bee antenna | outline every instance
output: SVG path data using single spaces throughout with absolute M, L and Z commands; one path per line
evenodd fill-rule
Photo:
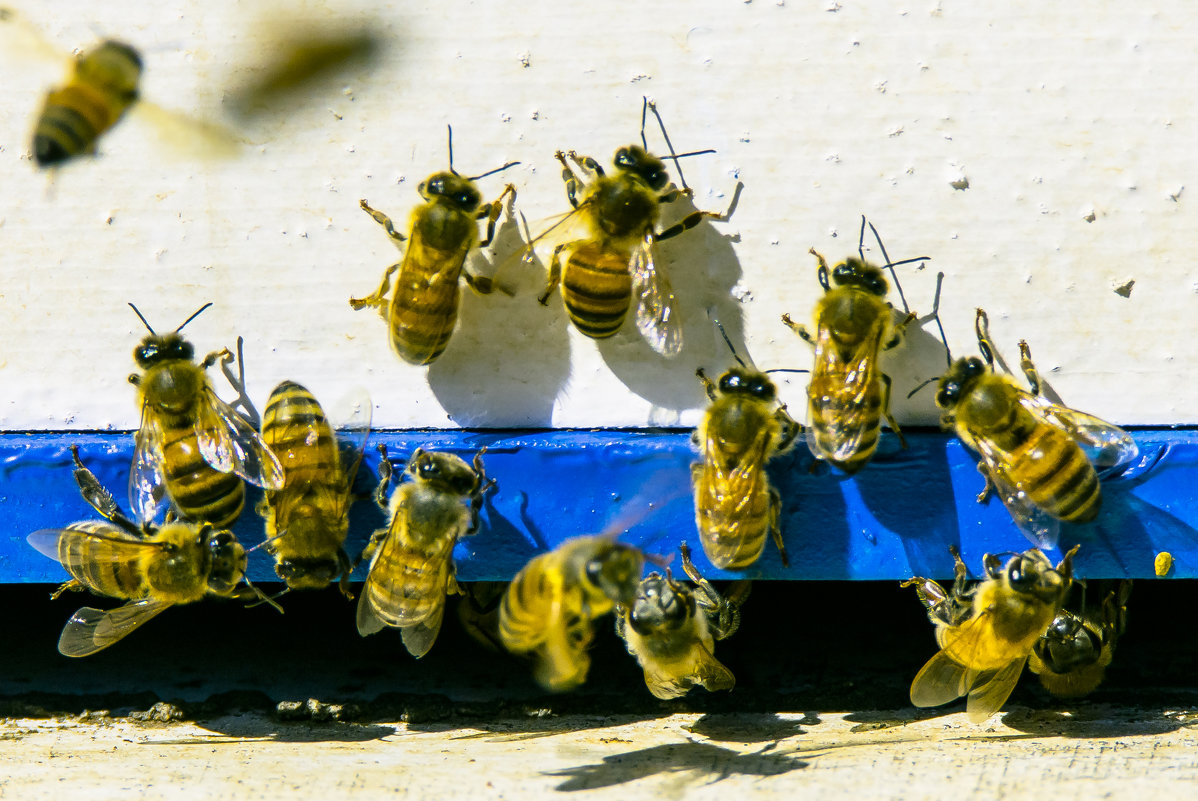
M 649 103 L 647 96 L 643 96 L 642 115 L 640 133 L 643 147 L 646 152 L 649 150 L 645 134 L 645 130 L 647 119 L 647 114 Z
M 175 334 L 180 331 L 188 324 L 208 308 L 215 304 L 212 302 L 208 302 L 202 306 L 175 329 Z
M 793 368 L 772 368 L 763 372 L 767 374 L 780 373 L 810 373 L 810 370 Z
M 289 587 L 285 588 L 274 596 L 270 596 L 266 594 L 249 581 L 248 576 L 243 575 L 242 580 L 257 596 L 259 600 L 256 602 L 247 606 L 247 608 L 253 608 L 264 603 L 268 604 L 274 608 L 281 614 L 285 613 L 282 607 L 277 603 L 276 599 L 286 594 L 290 591 Z
M 502 166 L 483 173 L 479 175 L 469 177 L 467 180 L 475 181 L 502 171 L 514 166 L 521 164 L 523 162 L 517 161 L 507 163 Z
M 646 119 L 646 110 L 652 111 L 656 119 L 670 154 L 668 158 L 674 162 L 683 190 L 689 189 L 679 163 L 679 159 L 690 156 L 715 153 L 715 149 L 710 149 L 679 154 L 675 152 L 655 102 L 651 101 L 645 96 L 643 100 L 641 136 L 647 152 L 649 150 L 645 139 L 644 130 Z
M 145 327 L 149 330 L 150 334 L 156 336 L 156 333 L 142 314 L 132 302 L 127 303 L 139 318 Z
M 457 173 L 453 165 L 453 147 L 452 126 L 447 123 L 448 139 L 448 145 L 447 145 L 449 161 L 449 168 L 450 172 L 456 175 Z
M 748 365 L 743 360 L 737 352 L 720 321 L 716 317 L 711 318 L 731 352 L 735 359 L 741 367 L 748 369 Z
M 667 554 L 656 554 L 642 553 L 645 560 L 667 571 L 667 579 L 669 579 L 669 566 L 673 559 L 673 553 Z
M 909 399 L 929 384 L 940 380 L 943 376 L 935 376 L 928 379 L 919 384 L 915 389 L 908 393 L 907 398 Z
M 267 545 L 268 544 L 276 541 L 286 534 L 286 530 L 277 534 L 273 537 L 266 538 L 261 542 L 254 546 L 244 550 L 247 555 Z

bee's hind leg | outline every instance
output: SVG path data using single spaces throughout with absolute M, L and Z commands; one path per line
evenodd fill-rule
M 1032 394 L 1039 396 L 1041 395 L 1041 382 L 1031 357 L 1030 348 L 1025 340 L 1019 341 L 1020 363 L 1020 367 L 1028 382 Z
M 890 377 L 884 373 L 878 373 L 882 383 L 882 398 L 881 411 L 891 430 L 896 434 L 903 449 L 908 449 L 908 444 L 897 422 L 890 411 L 891 390 L 892 386 Z

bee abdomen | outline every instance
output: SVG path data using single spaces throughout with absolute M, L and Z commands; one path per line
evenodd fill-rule
M 756 562 L 764 550 L 766 537 L 769 527 L 769 498 L 767 493 L 756 493 L 748 508 L 737 508 L 742 498 L 728 498 L 714 504 L 702 504 L 697 510 L 697 523 L 705 553 L 714 566 L 721 569 L 743 570 Z
M 72 577 L 92 590 L 111 597 L 124 598 L 138 597 L 144 593 L 144 582 L 131 561 L 111 558 L 113 546 L 109 543 L 91 538 L 81 533 L 77 536 L 61 536 L 58 543 L 59 561 L 65 566 Z
M 1026 494 L 1031 502 L 1050 515 L 1062 520 L 1081 523 L 1092 521 L 1099 511 L 1101 492 L 1097 474 L 1077 443 L 1064 431 L 1048 424 L 1012 427 L 1008 433 L 1009 441 L 1002 443 L 1012 454 L 1007 478 Z
M 570 254 L 563 272 L 562 292 L 566 310 L 572 321 L 583 334 L 593 338 L 604 338 L 612 336 L 619 330 L 629 310 L 632 286 L 628 255 L 587 243 L 580 246 Z
M 500 610 L 499 633 L 506 648 L 513 652 L 523 652 L 535 648 L 542 638 L 543 629 L 550 622 L 545 618 L 549 611 L 547 600 L 551 599 L 552 589 L 545 574 L 534 559 L 515 578 L 504 595 Z
M 426 286 L 423 278 L 415 279 L 418 288 L 411 286 L 412 280 L 405 267 L 401 274 L 390 308 L 389 323 L 393 345 L 401 357 L 412 364 L 427 364 L 435 360 L 446 348 L 453 332 L 459 304 L 459 281 L 440 280 Z
M 114 124 L 124 110 L 125 106 L 105 101 L 104 97 L 80 85 L 69 85 L 48 95 L 34 134 L 34 154 L 39 164 L 45 165 L 57 163 L 90 150 L 98 137 Z
M 339 456 L 335 436 L 323 410 L 313 395 L 303 386 L 291 381 L 283 381 L 272 391 L 263 414 L 262 433 L 264 439 L 283 465 L 287 484 L 293 485 L 298 481 L 317 481 L 339 467 Z
M 242 479 L 235 474 L 219 472 L 204 461 L 199 451 L 194 432 L 190 427 L 164 431 L 163 453 L 164 475 L 167 492 L 181 514 L 188 519 L 209 522 L 218 527 L 227 527 L 237 519 L 243 507 L 245 491 Z

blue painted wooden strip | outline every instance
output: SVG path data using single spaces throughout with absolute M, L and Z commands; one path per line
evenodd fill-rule
M 541 431 L 413 431 L 372 433 L 371 443 L 385 442 L 394 461 L 401 464 L 416 446 L 468 456 L 486 444 L 485 466 L 499 488 L 487 497 L 480 533 L 460 543 L 455 555 L 462 580 L 509 579 L 532 555 L 571 536 L 598 532 L 614 521 L 635 523 L 625 539 L 655 553 L 671 553 L 684 538 L 695 547 L 698 567 L 715 578 L 733 575 L 710 569 L 698 547 L 689 487 L 693 449 L 686 431 Z M 833 476 L 821 464 L 813 475 L 811 457 L 802 446 L 772 462 L 769 471 L 784 500 L 783 527 L 792 565 L 784 569 L 772 544 L 747 576 L 768 579 L 868 580 L 951 574 L 948 544 L 957 544 L 971 569 L 979 569 L 983 554 L 1029 548 L 997 500 L 983 507 L 974 498 L 983 485 L 972 456 L 957 440 L 938 432 L 910 432 L 910 449 L 901 451 L 887 438 L 878 457 L 853 479 Z M 1062 545 L 1083 544 L 1077 562 L 1079 575 L 1093 577 L 1152 576 L 1154 555 L 1166 549 L 1175 557 L 1174 577 L 1198 577 L 1198 431 L 1135 431 L 1142 453 L 1137 465 L 1106 483 L 1104 506 L 1097 522 L 1084 526 L 1065 526 Z M 0 541 L 0 582 L 58 582 L 66 577 L 62 568 L 25 544 L 28 532 L 98 517 L 77 493 L 70 467 L 69 445 L 78 443 L 86 463 L 124 505 L 133 438 L 127 433 L 0 434 L 0 507 L 5 525 Z M 370 501 L 355 504 L 347 550 L 354 557 L 384 518 Z M 249 546 L 263 539 L 261 520 L 251 511 L 260 494 L 252 492 L 235 532 Z M 270 557 L 260 550 L 251 555 L 251 579 L 273 579 Z M 363 463 L 362 490 L 370 488 L 378 459 L 371 446 Z

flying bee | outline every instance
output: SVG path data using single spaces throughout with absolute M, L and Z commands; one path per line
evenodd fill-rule
M 984 362 L 976 357 L 957 359 L 940 380 L 936 403 L 942 411 L 941 424 L 954 429 L 962 441 L 982 457 L 978 468 L 987 481 L 977 500 L 984 503 L 995 489 L 1020 530 L 1038 547 L 1054 548 L 1059 540 L 1060 520 L 1083 524 L 1096 519 L 1101 501 L 1099 473 L 1117 472 L 1137 457 L 1139 448 L 1127 432 L 1098 418 L 1051 402 L 1040 393 L 1040 379 L 1025 341 L 1019 342 L 1020 366 L 1032 391 L 1022 390 L 1010 376 L 997 374 L 993 369 L 995 349 L 989 338 L 987 314 L 978 308 L 974 327 Z
M 1109 590 L 1098 606 L 1086 606 L 1084 598 L 1087 587 L 1083 588 L 1080 614 L 1063 608 L 1035 645 L 1029 659 L 1029 669 L 1038 675 L 1042 685 L 1055 696 L 1065 698 L 1083 697 L 1094 691 L 1104 679 L 1106 667 L 1111 663 L 1117 641 L 1126 629 L 1126 606 L 1132 587 L 1132 580 L 1119 580 L 1115 588 Z
M 728 215 L 697 210 L 663 231 L 657 231 L 661 205 L 692 193 L 683 180 L 683 189 L 672 187 L 664 161 L 649 153 L 644 131 L 646 109 L 651 109 L 661 124 L 657 108 L 646 100 L 642 109 L 641 146 L 631 145 L 618 149 L 614 157 L 615 173 L 609 177 L 594 158 L 560 150 L 554 155 L 561 164 L 567 195 L 573 210 L 566 218 L 578 221 L 585 232 L 580 238 L 556 245 L 552 253 L 547 285 L 539 300 L 544 306 L 559 284 L 567 314 L 581 334 L 598 339 L 614 336 L 622 325 L 636 294 L 636 325 L 654 351 L 670 358 L 682 350 L 682 336 L 673 291 L 656 258 L 656 242 L 669 239 L 698 225 L 704 218 L 726 220 Z M 571 162 L 594 177 L 586 185 L 570 166 Z M 674 155 L 671 146 L 671 159 L 712 151 Z
M 244 504 L 244 479 L 268 490 L 283 490 L 286 477 L 281 464 L 250 422 L 216 395 L 204 371 L 218 362 L 241 397 L 241 403 L 256 417 L 245 395 L 243 379 L 234 379 L 227 368 L 234 358 L 228 348 L 208 354 L 199 364 L 193 362 L 195 348 L 179 334 L 183 327 L 212 304 L 208 302 L 171 333 L 157 335 L 137 309 L 129 304 L 150 332 L 133 352 L 142 373 L 129 376 L 129 381 L 138 388 L 142 409 L 129 483 L 130 500 L 138 519 L 153 520 L 165 493 L 182 517 L 224 527 L 236 520 Z
M 411 213 L 408 237 L 397 231 L 389 217 L 361 200 L 360 205 L 404 252 L 403 260 L 388 266 L 378 290 L 363 298 L 350 298 L 350 306 L 356 311 L 369 306 L 377 309 L 389 327 L 392 347 L 405 362 L 418 365 L 429 364 L 439 357 L 447 346 L 455 326 L 460 297 L 459 278 L 479 294 L 489 294 L 494 288 L 492 278 L 472 275 L 463 268 L 470 249 L 487 247 L 493 239 L 497 221 L 507 197 L 515 198 L 516 189 L 510 182 L 496 200 L 484 205 L 474 181 L 520 164 L 514 161 L 472 178 L 460 176 L 453 167 L 452 132 L 450 128 L 450 171 L 435 173 L 420 184 L 418 192 L 426 202 Z M 478 222 L 486 219 L 486 236 L 480 242 Z M 397 272 L 396 285 L 389 301 L 391 276 Z
M 260 435 L 282 465 L 285 478 L 283 490 L 266 492 L 256 512 L 264 518 L 267 538 L 265 549 L 274 556 L 276 573 L 292 589 L 319 589 L 339 577 L 341 593 L 352 599 L 348 586 L 351 564 L 342 546 L 348 533 L 348 513 L 354 499 L 351 490 L 369 430 L 370 401 L 359 402 L 356 410 L 366 418 L 352 426 L 358 438 L 351 454 L 343 454 L 324 410 L 308 390 L 295 382 L 283 381 L 272 391 L 264 410 Z
M 680 546 L 683 570 L 699 589 L 693 590 L 685 584 L 674 581 L 667 567 L 665 577 L 654 571 L 641 581 L 632 606 L 618 606 L 616 612 L 616 630 L 643 669 L 647 687 L 657 698 L 665 700 L 683 696 L 694 686 L 703 686 L 707 691 L 731 690 L 736 682 L 732 672 L 714 657 L 714 642 L 731 636 L 740 625 L 739 607 L 747 595 L 750 581 L 737 581 L 730 598 L 722 597 L 692 564 L 688 546 L 683 542 Z
M 1014 688 L 1029 656 L 1058 614 L 1072 582 L 1072 558 L 1079 548 L 1075 545 L 1055 568 L 1037 548 L 1012 556 L 1004 566 L 996 555 L 984 556 L 986 579 L 971 585 L 967 580 L 967 569 L 954 548 L 955 580 L 949 592 L 932 580 L 917 577 L 904 582 L 902 586 L 914 586 L 934 625 L 941 650 L 926 663 L 911 683 L 910 700 L 917 707 L 939 706 L 966 695 L 969 718 L 980 722 L 1001 709 Z
M 82 495 L 107 520 L 79 522 L 63 529 L 46 529 L 32 533 L 27 539 L 36 550 L 59 561 L 73 577 L 52 595 L 54 599 L 67 590 L 88 590 L 127 602 L 111 611 L 82 607 L 70 618 L 59 640 L 59 652 L 70 657 L 85 657 L 112 645 L 171 606 L 197 601 L 209 594 L 221 596 L 240 596 L 237 585 L 243 581 L 252 593 L 258 594 L 245 577 L 246 552 L 232 533 L 207 523 L 195 524 L 170 520 L 160 528 L 143 519 L 138 525 L 124 515 L 110 494 L 79 458 L 77 448 L 72 446 L 75 479 Z
M 40 167 L 56 166 L 78 155 L 94 153 L 97 140 L 120 120 L 127 110 L 137 101 L 143 64 L 140 55 L 133 47 L 119 41 L 109 40 L 75 57 L 67 84 L 49 91 L 37 121 L 33 138 L 34 157 Z
M 447 594 L 459 593 L 451 553 L 459 538 L 476 533 L 484 495 L 496 483 L 486 478 L 480 450 L 470 465 L 454 454 L 415 450 L 403 474 L 412 479 L 397 488 L 388 501 L 387 492 L 394 475 L 384 446 L 380 444 L 379 482 L 374 501 L 388 513 L 389 526 L 375 531 L 361 557 L 369 560 L 369 572 L 357 606 L 357 629 L 363 637 L 389 626 L 400 628 L 404 646 L 416 659 L 425 655 L 434 643 L 441 626 Z
M 724 373 L 715 385 L 700 368 L 696 373 L 711 401 L 693 437 L 699 448 L 701 461 L 691 466 L 695 497 L 696 523 L 706 557 L 716 568 L 738 570 L 749 568 L 763 554 L 767 531 L 776 543 L 784 565 L 789 565 L 780 527 L 781 498 L 770 482 L 764 466 L 768 461 L 791 446 L 802 428 L 776 399 L 776 387 L 766 374 L 747 366 L 733 348 L 732 353 L 739 365 Z M 731 349 L 731 343 L 721 325 L 719 329 Z
M 536 556 L 522 568 L 508 587 L 500 607 L 499 636 L 508 652 L 533 656 L 535 678 L 545 689 L 556 692 L 571 690 L 585 682 L 590 665 L 588 649 L 594 637 L 594 621 L 613 610 L 617 604 L 628 606 L 635 603 L 645 557 L 639 549 L 616 541 L 614 536 L 601 534 L 569 538 L 553 550 Z
M 889 287 L 882 269 L 868 263 L 862 258 L 849 258 L 830 269 L 824 257 L 813 249 L 809 250 L 818 260 L 818 279 L 825 293 L 816 306 L 814 336 L 806 327 L 793 322 L 789 314 L 782 315 L 782 321 L 815 349 L 815 359 L 808 388 L 808 414 L 807 443 L 813 455 L 852 475 L 868 462 L 876 450 L 880 431 L 880 420 L 883 416 L 905 449 L 906 441 L 890 410 L 891 380 L 879 367 L 880 354 L 899 345 L 905 328 L 918 317 L 909 310 L 896 325 L 893 306 L 885 300 Z M 926 260 L 922 257 L 886 264 L 893 273 L 894 266 Z

